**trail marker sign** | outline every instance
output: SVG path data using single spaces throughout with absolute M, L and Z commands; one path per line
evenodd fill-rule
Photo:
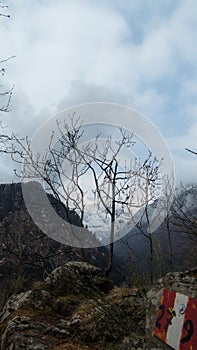
M 190 298 L 184 295 L 175 292 L 170 290 L 164 289 L 163 295 L 160 303 L 153 332 L 154 337 L 155 336 L 172 348 L 176 350 L 197 350 L 197 299 Z

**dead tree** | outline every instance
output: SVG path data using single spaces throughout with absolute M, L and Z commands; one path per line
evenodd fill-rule
M 10 88 L 11 89 L 6 90 L 1 86 L 0 85 L 1 90 L 0 91 L 0 98 L 2 102 L 1 103 L 0 108 L 0 112 L 8 112 L 9 110 L 11 98 L 13 90 L 14 87 Z M 5 75 L 6 71 L 5 66 L 7 62 L 15 56 L 12 56 L 5 59 L 0 60 L 0 76 L 2 77 Z M 4 9 L 6 9 L 7 11 L 8 6 L 1 3 L 0 4 L 0 17 L 3 17 L 10 18 L 10 15 L 6 13 L 4 13 Z
M 136 142 L 134 142 L 132 134 L 122 128 L 119 128 L 119 136 L 114 141 L 111 135 L 106 136 L 105 141 L 98 134 L 90 141 L 83 143 L 83 128 L 81 120 L 74 115 L 70 119 L 70 123 L 64 121 L 64 123 L 57 122 L 57 127 L 60 133 L 60 137 L 58 142 L 54 143 L 54 133 L 52 133 L 46 156 L 34 155 L 31 149 L 31 143 L 27 138 L 23 140 L 14 135 L 11 136 L 9 146 L 6 150 L 14 161 L 21 164 L 25 158 L 26 166 L 18 176 L 28 179 L 39 179 L 44 181 L 45 189 L 67 205 L 68 208 L 75 210 L 80 217 L 82 227 L 85 226 L 84 214 L 89 210 L 87 203 L 87 186 L 83 184 L 83 179 L 86 178 L 86 184 L 91 178 L 91 192 L 94 198 L 93 202 L 97 209 L 97 213 L 103 219 L 104 212 L 109 221 L 109 233 L 108 237 L 109 251 L 108 263 L 105 272 L 107 276 L 112 269 L 114 244 L 114 240 L 118 239 L 121 223 L 119 219 L 121 211 L 131 219 L 132 209 L 138 210 L 153 200 L 158 173 L 158 166 L 157 161 L 149 151 L 143 162 L 131 156 L 130 160 L 121 161 L 122 152 L 126 149 L 131 151 Z M 65 159 L 70 170 L 69 172 L 63 166 Z
M 110 220 L 109 245 L 109 254 L 108 265 L 105 271 L 107 276 L 112 268 L 115 233 L 118 235 L 118 228 L 117 221 L 119 211 L 127 211 L 128 214 L 131 214 L 131 208 L 141 208 L 145 203 L 149 203 L 152 199 L 153 189 L 156 185 L 158 168 L 156 165 L 156 159 L 152 159 L 151 152 L 143 162 L 135 160 L 126 162 L 122 165 L 120 159 L 120 154 L 123 148 L 132 148 L 135 143 L 130 133 L 120 128 L 119 131 L 120 136 L 119 140 L 113 141 L 112 137 L 109 135 L 106 141 L 101 141 L 98 134 L 94 140 L 90 142 L 83 147 L 80 147 L 79 142 L 82 133 L 79 127 L 75 124 L 74 128 L 69 129 L 68 125 L 65 125 L 66 133 L 62 131 L 62 138 L 64 138 L 65 144 L 71 152 L 73 156 L 73 168 L 81 166 L 83 170 L 80 175 L 92 174 L 93 180 L 93 186 L 92 190 L 98 210 L 103 209 Z M 145 183 L 148 196 L 141 198 L 141 201 L 136 201 L 136 193 L 139 189 L 144 190 Z M 77 173 L 77 180 L 74 180 L 75 176 L 71 178 L 72 183 L 78 186 L 79 182 L 79 173 Z M 85 192 L 81 190 L 83 194 Z M 83 211 L 85 206 L 84 204 Z

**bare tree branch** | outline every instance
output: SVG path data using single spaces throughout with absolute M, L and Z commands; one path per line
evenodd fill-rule
M 197 155 L 197 152 L 194 151 L 187 148 L 185 148 L 185 150 L 196 155 Z

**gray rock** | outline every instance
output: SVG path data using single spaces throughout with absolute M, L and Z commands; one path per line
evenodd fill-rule
M 33 335 L 25 332 L 31 330 L 35 330 L 37 334 L 37 331 L 43 326 L 42 324 L 36 325 L 36 323 L 33 323 L 30 317 L 22 316 L 15 316 L 14 318 L 9 321 L 5 330 L 2 337 L 1 345 L 1 349 L 4 350 L 39 350 L 43 350 L 48 349 L 48 346 L 46 341 L 40 342 L 39 337 L 31 336 Z
M 0 321 L 3 322 L 12 312 L 21 308 L 24 308 L 43 309 L 43 304 L 50 300 L 50 294 L 49 292 L 44 290 L 40 291 L 34 290 L 28 290 L 30 291 L 20 293 L 16 295 L 11 296 L 5 305 L 0 316 Z
M 50 327 L 46 328 L 45 333 L 47 334 L 51 334 L 52 336 L 59 337 L 63 337 L 65 339 L 70 335 L 69 331 L 64 329 L 60 329 L 60 328 L 56 326 L 57 327 L 52 327 L 48 326 Z
M 77 314 L 75 314 L 72 318 L 70 322 L 70 327 L 75 328 L 79 327 L 82 321 L 81 316 Z
M 65 329 L 66 328 L 67 330 L 68 326 L 69 328 L 70 322 L 66 321 L 68 320 L 61 319 L 60 320 L 56 325 L 57 327 L 61 329 Z
M 135 337 L 129 337 L 125 338 L 120 346 L 119 346 L 118 350 L 143 350 L 144 348 L 143 342 L 144 343 L 142 338 L 136 339 L 136 335 Z
M 113 286 L 112 282 L 104 275 L 100 269 L 89 264 L 84 262 L 68 262 L 65 267 L 59 267 L 52 271 L 52 272 L 46 279 L 46 288 L 51 291 L 55 292 L 55 294 L 63 295 L 67 293 L 79 294 L 95 292 L 96 291 L 106 292 L 112 288 Z

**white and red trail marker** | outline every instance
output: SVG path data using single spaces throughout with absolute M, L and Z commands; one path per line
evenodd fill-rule
M 170 290 L 164 289 L 163 295 L 159 307 L 153 332 L 153 335 L 161 340 L 173 349 L 178 350 L 197 350 L 197 300 L 181 294 Z

